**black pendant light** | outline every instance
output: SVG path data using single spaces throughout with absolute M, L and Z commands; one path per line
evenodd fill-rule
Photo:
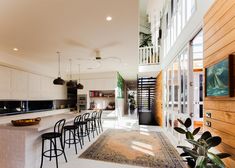
M 76 87 L 76 83 L 73 81 L 72 80 L 72 71 L 71 73 L 72 69 L 71 71 L 72 65 L 72 61 L 73 60 L 69 59 L 70 63 L 70 80 L 68 81 L 66 85 L 67 85 L 67 87 L 71 88 L 75 88 Z
M 81 91 L 84 87 L 80 82 L 80 64 L 78 64 L 78 69 L 79 71 L 78 75 L 79 73 L 79 83 L 77 85 L 77 89 L 81 89 Z
M 58 85 L 64 85 L 65 81 L 61 78 L 60 69 L 60 52 L 57 52 L 58 58 L 58 78 L 54 79 L 53 84 Z

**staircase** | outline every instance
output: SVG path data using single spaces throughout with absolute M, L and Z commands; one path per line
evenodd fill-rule
M 155 113 L 154 115 L 155 107 L 154 109 L 155 103 L 155 86 L 156 78 L 147 78 L 141 77 L 143 78 L 138 78 L 137 89 L 137 96 L 138 106 L 139 124 L 142 125 L 156 125 L 155 118 Z

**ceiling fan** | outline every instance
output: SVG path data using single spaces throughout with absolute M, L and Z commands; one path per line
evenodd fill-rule
M 94 49 L 93 52 L 94 53 L 92 57 L 88 58 L 77 58 L 77 60 L 82 61 L 91 61 L 95 63 L 95 64 L 92 65 L 92 67 L 88 67 L 88 69 L 95 69 L 100 68 L 103 62 L 108 61 L 111 63 L 121 63 L 121 59 L 117 57 L 102 57 L 100 53 L 101 53 L 100 49 Z

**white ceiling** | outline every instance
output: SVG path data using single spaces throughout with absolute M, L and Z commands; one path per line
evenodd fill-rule
M 60 50 L 62 58 L 62 74 L 68 73 L 69 58 L 73 59 L 73 74 L 78 71 L 77 64 L 81 64 L 81 73 L 105 72 L 110 71 L 120 71 L 121 75 L 126 79 L 136 79 L 138 67 L 138 0 L 0 0 L 0 52 L 6 53 L 32 62 L 50 68 L 51 71 L 57 72 L 57 58 L 56 51 Z M 102 58 L 113 57 L 117 57 L 121 59 L 121 63 L 114 60 L 102 61 L 100 69 L 87 69 L 95 65 L 90 61 L 80 61 L 76 58 L 89 58 L 95 55 L 93 50 L 97 48 L 102 49 L 100 54 Z M 108 22 L 104 19 L 109 15 L 113 17 L 112 22 Z M 19 49 L 17 52 L 12 50 L 15 47 Z

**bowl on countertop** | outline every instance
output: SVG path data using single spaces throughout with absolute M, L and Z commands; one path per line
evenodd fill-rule
M 11 123 L 15 126 L 26 126 L 35 125 L 39 124 L 39 123 L 41 120 L 41 118 L 39 117 L 35 118 L 23 119 L 16 120 L 12 120 Z

